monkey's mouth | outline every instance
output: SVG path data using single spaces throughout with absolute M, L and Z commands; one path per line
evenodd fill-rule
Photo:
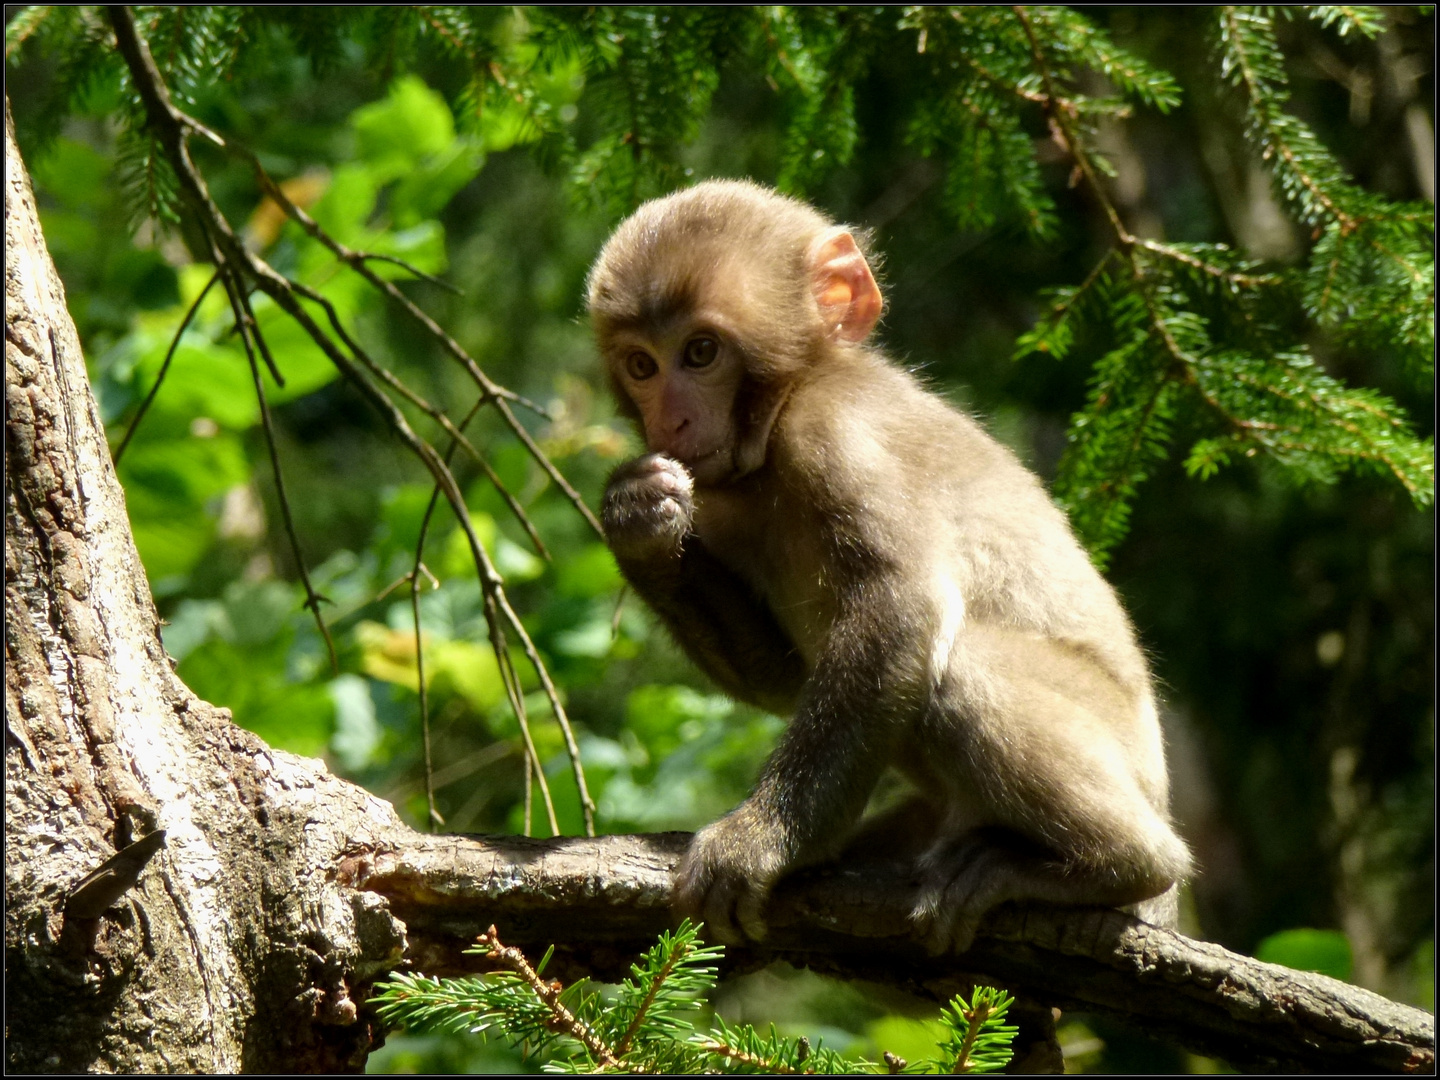
M 732 478 L 736 470 L 736 466 L 732 446 L 726 445 L 708 451 L 682 456 L 677 455 L 677 459 L 686 467 L 697 483 L 716 484 Z

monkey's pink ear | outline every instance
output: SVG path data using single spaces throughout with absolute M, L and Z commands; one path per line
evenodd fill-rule
M 848 343 L 860 343 L 869 336 L 882 312 L 883 300 L 872 273 L 852 234 L 842 229 L 823 234 L 811 247 L 808 258 L 812 288 L 824 326 L 835 337 Z

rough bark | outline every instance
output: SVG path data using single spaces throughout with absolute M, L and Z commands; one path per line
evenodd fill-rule
M 393 842 L 408 834 L 390 806 L 329 775 L 321 763 L 273 751 L 181 685 L 161 645 L 156 611 L 128 529 L 127 516 L 63 291 L 42 239 L 28 177 L 18 154 L 7 100 L 5 112 L 6 422 L 5 674 L 7 1066 L 16 1071 L 142 1071 L 329 1070 L 362 1065 L 373 1034 L 349 987 L 398 961 L 406 939 L 380 897 L 337 885 L 330 872 L 350 843 Z M 164 849 L 141 871 L 138 883 L 95 921 L 72 903 L 69 928 L 62 933 L 73 888 L 129 838 L 165 829 Z
M 14 1071 L 334 1071 L 360 1068 L 380 1036 L 364 997 L 373 979 L 403 961 L 432 974 L 470 969 L 459 951 L 491 922 L 515 945 L 560 945 L 557 970 L 617 977 L 668 922 L 670 871 L 687 838 L 682 834 L 545 841 L 428 837 L 404 827 L 389 805 L 330 775 L 320 763 L 272 750 L 180 684 L 166 656 L 64 294 L 41 237 L 29 181 L 16 149 L 7 101 L 5 149 L 6 321 L 5 653 L 7 1066 Z M 1105 912 L 1001 912 L 964 958 L 927 958 L 906 935 L 904 877 L 877 865 L 814 873 L 786 884 L 773 907 L 766 945 L 731 955 L 737 968 L 784 960 L 838 975 L 883 981 L 941 1000 L 975 976 L 999 982 L 1042 1002 L 1119 1014 L 1190 1047 L 1245 1067 L 1326 1071 L 1432 1070 L 1433 1018 L 1325 977 L 1289 972 Z

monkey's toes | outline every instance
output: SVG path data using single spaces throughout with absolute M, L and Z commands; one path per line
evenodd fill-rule
M 973 944 L 980 917 L 952 903 L 947 905 L 943 890 L 920 897 L 912 909 L 910 917 L 915 934 L 929 955 L 956 954 L 966 952 Z
M 746 938 L 753 941 L 761 941 L 768 935 L 768 927 L 762 913 L 768 899 L 768 893 L 747 886 L 742 892 L 735 906 L 735 916 Z
M 974 943 L 979 920 L 963 914 L 957 913 L 953 915 L 943 915 L 934 919 L 923 934 L 922 943 L 929 955 L 935 956 L 966 953 Z
M 740 900 L 742 886 L 735 881 L 722 878 L 714 883 L 708 891 L 703 901 L 702 914 L 710 936 L 722 944 L 733 945 L 743 944 L 746 939 L 746 931 L 737 918 L 737 906 Z

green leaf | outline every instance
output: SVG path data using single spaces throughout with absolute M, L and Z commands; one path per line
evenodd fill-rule
M 262 365 L 262 375 L 266 396 L 272 405 L 294 400 L 327 385 L 340 377 L 340 371 L 303 327 L 266 297 L 258 296 L 252 302 L 257 324 L 285 381 L 284 388 L 276 386 Z
M 367 766 L 382 742 L 382 731 L 377 719 L 368 681 L 353 673 L 340 676 L 329 683 L 328 689 L 334 708 L 334 734 L 330 741 L 330 749 L 339 765 L 348 772 L 355 773 Z
M 229 344 L 217 344 L 198 332 L 189 331 L 176 349 L 162 387 L 152 407 L 158 414 L 145 421 L 153 425 L 161 412 L 173 416 L 185 423 L 196 417 L 209 418 L 222 427 L 235 431 L 244 431 L 259 422 L 259 407 L 249 366 L 244 351 Z M 170 335 L 135 335 L 134 343 L 144 350 L 134 366 L 136 398 L 148 392 L 155 382 L 170 344 Z
M 456 141 L 405 174 L 396 185 L 390 196 L 390 206 L 393 223 L 397 229 L 408 229 L 439 213 L 456 193 L 478 174 L 485 161 L 484 151 L 467 140 Z M 443 244 L 439 255 L 443 261 Z
M 1341 931 L 1298 928 L 1272 934 L 1261 941 L 1255 951 L 1256 958 L 1269 963 L 1279 964 L 1296 970 L 1317 972 L 1341 980 L 1350 980 L 1353 969 L 1352 949 L 1347 936 Z
M 560 595 L 568 597 L 589 598 L 615 594 L 624 582 L 610 548 L 603 543 L 592 543 L 584 546 L 577 552 L 558 562 L 555 568 L 555 588 Z
M 371 174 L 380 183 L 402 176 L 428 156 L 449 151 L 455 139 L 454 121 L 451 112 L 441 96 L 426 86 L 418 76 L 408 75 L 395 80 L 384 100 L 358 109 L 351 117 L 351 123 L 356 133 L 358 154 L 370 166 Z
M 136 545 L 153 588 L 174 587 L 183 582 L 208 549 L 215 536 L 216 518 L 211 511 L 212 499 L 250 479 L 250 466 L 238 437 L 222 432 L 209 438 L 137 440 L 127 452 L 120 467 Z

